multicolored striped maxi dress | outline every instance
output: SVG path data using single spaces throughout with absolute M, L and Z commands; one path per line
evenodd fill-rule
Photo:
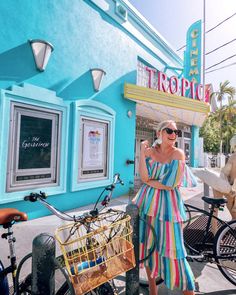
M 189 290 L 195 290 L 194 277 L 192 271 L 186 258 L 186 252 L 183 241 L 183 223 L 186 219 L 185 209 L 179 188 L 181 186 L 196 186 L 197 182 L 191 171 L 183 161 L 177 160 L 173 160 L 169 163 L 163 163 L 155 162 L 150 159 L 146 161 L 150 178 L 158 181 L 167 186 L 174 188 L 170 191 L 153 188 L 144 183 L 132 202 L 139 207 L 140 216 L 152 224 L 156 231 L 157 235 L 157 249 L 149 259 L 143 263 L 150 268 L 152 277 L 162 277 L 166 285 L 170 289 Z M 148 249 L 152 248 L 153 236 L 145 223 L 140 221 L 140 252 L 141 260 L 148 255 Z

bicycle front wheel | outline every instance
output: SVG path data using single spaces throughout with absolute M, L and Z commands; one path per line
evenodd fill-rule
M 86 295 L 117 295 L 115 289 L 110 282 L 107 282 L 85 294 Z M 56 293 L 56 295 L 72 295 L 72 294 L 66 281 Z
M 230 228 L 226 225 L 221 227 L 218 231 L 215 238 L 214 247 L 214 253 L 218 268 L 227 280 L 228 279 L 232 284 L 236 285 L 236 220 L 232 220 L 234 221 L 229 222 Z
M 139 282 L 140 286 L 144 287 L 148 287 L 149 286 L 148 279 L 145 268 L 141 268 L 140 271 L 139 278 Z M 156 285 L 160 285 L 163 281 L 164 280 L 160 277 L 157 277 L 155 281 Z
M 157 246 L 157 238 L 155 230 L 153 226 L 145 219 L 140 217 L 141 222 L 144 222 L 146 225 L 148 230 L 152 232 L 153 238 L 153 243 L 147 254 L 148 255 L 141 260 L 139 260 L 139 264 L 149 259 L 154 252 Z M 140 286 L 147 287 L 148 287 L 149 283 L 148 284 L 148 279 L 145 268 L 140 268 L 139 273 L 139 282 Z M 157 277 L 155 283 L 156 281 L 156 285 L 158 285 L 162 283 L 163 281 L 164 280 L 160 277 Z

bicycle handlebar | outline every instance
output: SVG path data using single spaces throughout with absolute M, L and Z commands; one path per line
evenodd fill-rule
M 102 206 L 106 207 L 109 203 L 111 199 L 113 191 L 115 188 L 116 184 L 119 184 L 124 185 L 123 181 L 120 178 L 120 174 L 118 173 L 114 175 L 113 183 L 109 186 L 104 189 L 110 191 L 108 195 L 106 195 L 101 203 Z M 97 205 L 102 194 L 101 194 L 98 199 L 96 203 L 95 202 L 94 210 L 96 209 Z
M 120 174 L 118 173 L 114 175 L 114 178 L 112 184 L 106 187 L 102 193 L 100 195 L 94 207 L 94 209 L 89 212 L 79 216 L 70 216 L 70 215 L 59 210 L 54 207 L 46 201 L 47 196 L 45 192 L 40 191 L 39 193 L 30 193 L 30 195 L 24 197 L 25 202 L 26 201 L 35 202 L 39 200 L 39 201 L 55 215 L 61 219 L 63 220 L 70 221 L 80 221 L 86 217 L 93 216 L 91 217 L 97 216 L 99 212 L 97 208 L 97 205 L 104 191 L 107 190 L 109 191 L 109 194 L 105 196 L 101 204 L 103 208 L 107 206 L 109 203 L 112 196 L 113 191 L 115 188 L 117 183 L 118 184 L 124 185 L 123 181 L 120 178 Z

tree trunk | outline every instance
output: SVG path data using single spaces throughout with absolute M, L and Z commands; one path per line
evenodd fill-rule
M 222 139 L 222 99 L 221 97 L 220 104 L 220 156 L 222 153 L 222 144 L 223 146 Z

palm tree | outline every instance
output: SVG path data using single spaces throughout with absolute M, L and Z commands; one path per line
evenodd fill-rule
M 220 154 L 222 154 L 222 116 L 223 100 L 227 98 L 229 103 L 233 101 L 234 96 L 236 93 L 236 88 L 232 86 L 229 86 L 229 82 L 230 83 L 227 79 L 226 81 L 222 83 L 222 82 L 220 83 L 219 90 L 215 92 L 212 92 L 210 99 L 211 101 L 214 97 L 220 104 L 219 112 L 220 126 Z
M 231 138 L 232 138 L 236 131 L 236 100 L 235 100 L 228 102 L 228 105 L 223 106 L 222 109 L 222 126 L 223 128 L 224 125 L 225 127 L 223 130 L 223 136 L 225 143 L 226 148 L 226 152 L 230 153 L 230 144 L 229 142 Z

